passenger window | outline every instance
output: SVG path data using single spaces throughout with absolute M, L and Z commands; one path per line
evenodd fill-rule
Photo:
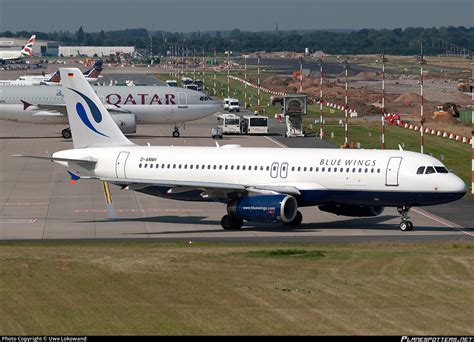
M 156 168 L 158 169 L 159 168 L 159 164 L 156 164 Z
M 291 171 L 295 171 L 295 167 L 293 167 L 292 166 Z
M 434 167 L 429 166 L 427 167 L 426 168 L 425 174 L 432 174 L 437 172 L 435 170 Z
M 244 164 L 242 167 L 243 172 L 244 171 L 246 170 L 246 166 Z
M 237 165 L 236 168 L 236 170 L 240 170 L 240 165 Z
M 322 170 L 323 173 L 325 171 L 325 167 L 323 167 Z
M 297 170 L 299 173 L 301 171 L 301 167 L 298 167 Z
M 233 164 L 232 166 L 231 164 L 231 170 L 235 169 L 234 168 Z
M 268 165 L 266 168 L 266 171 L 269 171 L 270 169 L 270 167 Z
M 331 167 L 329 167 L 328 170 L 328 172 L 331 172 Z
M 213 164 L 213 168 L 215 171 L 217 166 L 215 164 L 214 166 Z
M 424 174 L 425 167 L 423 166 L 421 167 L 419 167 L 417 171 L 417 174 Z
M 181 169 L 182 168 L 182 164 L 179 164 L 178 167 L 178 169 Z
M 144 168 L 147 168 L 148 165 L 146 164 L 145 163 Z
M 334 172 L 337 172 L 337 168 L 334 168 Z
M 319 172 L 319 167 L 316 167 L 315 170 L 317 172 Z
M 313 171 L 313 167 L 310 167 L 309 171 L 312 172 Z
M 227 170 L 228 169 L 228 165 L 225 165 L 224 169 Z
M 377 169 L 377 173 L 380 173 L 381 170 L 379 169 Z
M 193 169 L 193 164 L 190 164 L 190 169 Z
M 184 164 L 184 169 L 187 169 L 187 164 Z
M 139 164 L 139 168 L 142 168 L 142 164 Z

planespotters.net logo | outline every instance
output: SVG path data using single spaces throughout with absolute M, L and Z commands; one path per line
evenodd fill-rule
M 401 338 L 401 342 L 474 342 L 474 337 L 463 337 L 459 336 L 457 337 L 450 336 L 435 337 L 437 336 L 422 337 L 418 336 L 414 337 L 408 336 L 404 336 Z

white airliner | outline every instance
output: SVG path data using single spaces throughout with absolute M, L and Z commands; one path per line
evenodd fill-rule
M 42 75 L 27 75 L 21 76 L 15 80 L 8 80 L 6 81 L 0 80 L 0 85 L 60 85 L 61 77 L 60 79 L 59 69 L 55 72 L 50 74 Z M 103 69 L 102 67 L 103 63 L 100 59 L 95 61 L 91 68 L 83 72 L 83 74 L 88 82 L 93 83 L 97 82 Z
M 361 217 L 380 215 L 385 207 L 397 207 L 402 217 L 400 229 L 404 231 L 413 229 L 413 224 L 408 218 L 408 211 L 413 206 L 434 205 L 457 200 L 466 193 L 466 186 L 461 179 L 446 169 L 440 161 L 427 155 L 399 150 L 364 150 L 243 148 L 233 145 L 218 147 L 166 147 L 138 146 L 129 141 L 120 131 L 97 96 L 78 69 L 60 69 L 72 132 L 74 149 L 59 151 L 48 157 L 35 157 L 51 160 L 66 167 L 70 173 L 72 181 L 82 178 L 97 179 L 118 185 L 125 189 L 177 200 L 200 201 L 217 201 L 227 204 L 227 213 L 221 220 L 223 229 L 240 229 L 245 221 L 254 222 L 281 222 L 287 225 L 298 225 L 303 221 L 298 207 L 317 206 L 321 210 L 340 215 Z
M 33 55 L 33 51 L 32 49 L 35 42 L 36 36 L 32 35 L 22 50 L 18 51 L 1 50 L 0 53 L 0 61 L 13 60 L 21 59 L 25 57 L 32 57 Z
M 220 110 L 220 103 L 212 100 L 204 93 L 182 88 L 163 86 L 94 86 L 94 90 L 106 106 L 115 121 L 124 134 L 135 133 L 137 124 L 174 124 L 173 137 L 180 137 L 179 128 L 183 123 L 200 119 L 215 113 Z M 63 87 L 37 86 L 0 86 L 0 120 L 4 120 L 40 124 L 68 124 Z M 72 136 L 69 128 L 64 128 L 61 135 L 67 140 Z

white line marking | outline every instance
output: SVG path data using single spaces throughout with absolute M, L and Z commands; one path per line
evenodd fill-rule
M 437 222 L 450 228 L 455 229 L 469 236 L 474 237 L 474 234 L 470 232 L 463 230 L 466 228 L 457 224 L 447 220 L 439 217 L 424 210 L 419 208 L 412 208 L 413 211 L 417 213 L 433 220 Z
M 288 146 L 284 144 L 279 142 L 272 138 L 267 136 L 263 136 L 268 140 L 269 140 L 275 144 L 283 148 L 287 148 Z

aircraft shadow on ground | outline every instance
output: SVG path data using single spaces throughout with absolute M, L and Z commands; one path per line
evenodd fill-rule
M 361 229 L 375 231 L 399 231 L 398 223 L 385 223 L 386 221 L 398 218 L 398 216 L 377 216 L 379 217 L 362 218 L 349 218 L 344 220 L 316 223 L 304 223 L 296 227 L 292 227 L 277 223 L 266 223 L 259 224 L 246 222 L 241 231 L 252 232 L 273 232 L 277 233 L 286 232 L 297 232 L 318 231 L 334 229 Z M 215 229 L 190 230 L 170 229 L 161 231 L 149 231 L 145 233 L 130 233 L 133 235 L 156 235 L 179 234 L 212 233 L 235 232 L 231 230 L 227 231 L 222 230 L 218 220 L 211 220 L 204 216 L 176 216 L 168 215 L 166 216 L 161 216 L 130 218 L 106 219 L 98 221 L 92 221 L 96 223 L 101 222 L 158 223 L 181 224 L 200 225 L 215 226 Z M 415 221 L 415 231 L 424 232 L 452 232 L 453 228 L 434 226 L 425 226 L 417 227 Z

